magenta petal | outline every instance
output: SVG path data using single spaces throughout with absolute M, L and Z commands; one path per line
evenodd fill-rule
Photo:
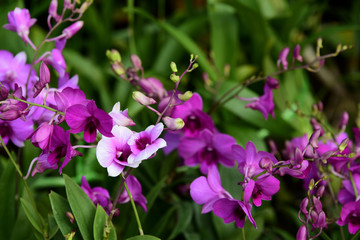
M 249 179 L 248 183 L 247 183 L 245 188 L 244 191 L 244 200 L 245 202 L 249 202 L 250 199 L 252 195 L 253 190 L 255 186 L 255 181 L 253 179 Z

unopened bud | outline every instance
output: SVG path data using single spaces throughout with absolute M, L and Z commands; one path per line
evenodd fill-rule
M 327 163 L 327 160 L 335 153 L 332 151 L 328 151 L 324 153 L 320 156 L 320 160 L 325 164 Z
M 342 48 L 342 44 L 340 42 L 337 46 L 335 54 L 335 56 L 339 54 L 341 52 Z
M 121 63 L 121 57 L 120 52 L 115 49 L 111 49 L 113 50 L 108 50 L 106 51 L 106 55 L 108 59 L 111 63 Z
M 317 44 L 316 55 L 318 58 L 320 55 L 320 49 L 323 48 L 322 42 L 322 38 L 318 38 L 317 40 Z
M 183 120 L 180 118 L 176 118 L 176 119 L 169 117 L 165 117 L 164 116 L 163 121 L 165 124 L 169 129 L 174 131 L 179 130 L 183 128 L 185 124 Z
M 194 57 L 194 54 L 190 54 L 190 61 L 193 61 Z
M 138 91 L 134 91 L 132 95 L 133 99 L 142 105 L 147 106 L 153 104 L 157 103 L 156 102 L 153 98 L 150 98 L 146 96 L 142 93 Z
M 142 67 L 142 63 L 140 59 L 137 55 L 133 54 L 130 57 L 132 63 L 136 71 L 140 70 Z
M 348 123 L 349 118 L 349 114 L 346 112 L 345 111 L 342 115 L 339 125 L 339 129 L 341 130 L 345 130 L 346 127 Z
M 264 157 L 263 159 L 262 157 L 259 163 L 260 168 L 265 170 L 270 173 L 271 171 L 272 173 L 273 163 L 268 157 Z
M 350 138 L 345 138 L 341 143 L 339 146 L 340 153 L 341 152 L 343 152 L 348 145 L 350 140 L 348 139 Z
M 307 230 L 305 225 L 302 225 L 299 229 L 296 235 L 296 240 L 306 240 L 307 238 Z
M 74 23 L 68 27 L 63 30 L 63 34 L 64 34 L 66 39 L 68 39 L 75 35 L 82 27 L 84 23 L 83 21 L 78 21 Z
M 294 49 L 293 52 L 293 58 L 298 61 L 301 62 L 303 61 L 303 59 L 301 55 L 300 54 L 300 49 L 301 49 L 299 44 L 297 44 Z
M 307 209 L 309 201 L 308 198 L 304 198 L 301 202 L 300 206 L 300 210 L 306 215 L 308 214 L 308 210 Z
M 21 112 L 18 110 L 8 110 L 10 111 L 1 112 L 0 115 L 0 119 L 3 120 L 8 121 L 12 121 L 17 119 L 22 116 Z
M 71 0 L 64 0 L 64 8 L 67 9 L 73 10 L 74 6 L 71 2 L 73 1 Z
M 180 80 L 179 76 L 173 73 L 173 74 L 170 75 L 171 82 L 172 81 L 175 83 L 179 82 Z
M 67 210 L 66 215 L 69 219 L 71 223 L 73 223 L 75 219 L 72 213 L 68 211 Z
M 323 194 L 325 190 L 325 186 L 323 185 L 321 185 L 318 189 L 316 193 L 316 194 L 318 197 L 322 197 Z
M 319 139 L 321 131 L 320 129 L 316 129 L 311 136 L 309 140 L 309 144 L 315 149 L 319 148 L 318 147 L 317 143 L 318 141 L 318 137 Z
M 120 65 L 116 63 L 115 63 L 111 65 L 113 71 L 116 75 L 120 76 L 124 74 L 125 72 L 125 70 L 122 65 Z
M 91 4 L 92 4 L 93 0 L 86 0 L 81 6 L 79 10 L 80 13 L 84 13 Z
M 170 67 L 173 73 L 174 71 L 174 73 L 178 72 L 177 66 L 175 62 L 172 61 L 170 64 Z
M 310 191 L 314 188 L 315 184 L 315 180 L 313 179 L 311 179 L 309 183 L 308 188 Z
M 191 66 L 193 67 L 189 70 L 187 71 L 190 72 L 199 67 L 199 64 L 197 63 L 195 63 Z
M 0 101 L 2 101 L 8 98 L 9 92 L 9 91 L 5 86 L 1 85 L 0 88 Z
M 57 13 L 58 1 L 59 0 L 52 0 L 49 6 L 48 12 L 50 16 L 54 18 L 56 22 L 59 21 L 60 17 Z
M 181 101 L 185 101 L 184 102 L 189 100 L 193 95 L 194 94 L 190 91 L 187 91 L 183 94 L 178 94 L 177 96 Z
M 279 83 L 277 79 L 273 78 L 272 78 L 268 76 L 266 82 L 267 85 L 272 89 L 277 89 L 279 87 Z

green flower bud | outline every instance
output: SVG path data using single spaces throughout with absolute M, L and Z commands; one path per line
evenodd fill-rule
M 344 151 L 347 146 L 349 143 L 349 138 L 345 138 L 341 143 L 339 147 L 340 152 Z
M 179 76 L 173 73 L 173 74 L 170 75 L 170 79 L 175 83 L 179 82 L 180 80 Z
M 175 62 L 172 61 L 170 64 L 171 71 L 172 70 L 174 73 L 178 72 L 177 66 Z
M 180 118 L 176 118 L 176 119 L 169 117 L 165 117 L 164 116 L 163 121 L 165 124 L 169 129 L 174 131 L 179 130 L 183 128 L 185 124 L 183 120 Z
M 125 72 L 125 70 L 122 65 L 115 63 L 114 62 L 111 66 L 114 73 L 118 76 L 120 76 L 124 74 Z
M 308 189 L 309 189 L 310 192 L 314 187 L 315 185 L 315 180 L 313 179 L 311 179 L 309 183 Z
M 115 62 L 120 63 L 121 61 L 121 56 L 119 52 L 117 50 L 113 49 L 112 50 L 108 50 L 106 51 L 106 55 L 110 62 L 113 63 Z
M 192 97 L 193 93 L 191 91 L 187 91 L 183 94 L 179 94 L 177 95 L 180 100 L 185 102 L 186 101 L 187 101 Z

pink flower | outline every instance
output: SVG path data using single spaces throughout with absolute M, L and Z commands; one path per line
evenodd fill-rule
M 131 164 L 139 164 L 142 160 L 146 160 L 156 155 L 157 150 L 166 146 L 165 140 L 161 138 L 158 138 L 162 132 L 164 127 L 163 123 L 159 123 L 156 125 L 152 125 L 146 128 L 145 131 L 133 134 L 129 139 L 128 143 L 130 147 L 133 154 L 129 156 L 128 162 Z
M 134 133 L 126 127 L 120 126 L 115 125 L 112 130 L 113 137 L 109 137 L 103 136 L 99 142 L 96 148 L 96 155 L 100 165 L 103 167 L 107 168 L 108 174 L 113 177 L 118 176 L 123 170 L 127 166 L 135 168 L 139 166 L 139 162 L 131 164 L 128 162 L 128 158 L 132 153 L 130 147 L 127 143 L 129 139 Z
M 360 229 L 360 200 L 359 200 L 355 202 L 349 202 L 344 205 L 341 211 L 340 217 L 337 221 L 336 223 L 341 226 L 348 224 L 348 227 L 349 233 L 354 234 Z
M 117 102 L 113 107 L 112 111 L 108 114 L 112 117 L 114 126 L 115 125 L 127 127 L 125 126 L 134 126 L 136 125 L 134 121 L 129 117 L 127 112 L 128 108 L 123 111 L 120 110 L 120 102 Z
M 36 20 L 37 19 L 32 19 L 30 18 L 30 14 L 28 9 L 25 9 L 15 8 L 15 10 L 8 13 L 8 21 L 9 23 L 4 25 L 3 27 L 8 30 L 16 32 L 22 39 L 25 43 L 29 43 L 30 41 L 28 37 L 30 27 L 35 24 Z

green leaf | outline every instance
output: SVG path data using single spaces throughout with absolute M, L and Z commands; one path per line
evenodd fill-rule
M 94 222 L 94 239 L 97 240 L 103 240 L 104 230 L 108 217 L 107 213 L 105 211 L 102 206 L 98 205 L 97 206 Z M 111 222 L 111 228 L 108 240 L 115 240 L 117 239 L 116 234 L 114 227 Z
M 140 236 L 136 236 L 126 239 L 129 240 L 159 240 L 161 239 L 150 235 L 138 235 Z
M 85 240 L 89 240 L 93 238 L 93 223 L 95 215 L 96 209 L 94 204 L 78 184 L 65 174 L 63 174 L 64 176 L 66 192 L 69 203 L 78 225 L 80 231 L 82 235 Z
M 51 205 L 54 217 L 58 226 L 59 226 L 61 232 L 63 236 L 64 236 L 70 233 L 77 228 L 76 222 L 72 223 L 71 223 L 69 218 L 66 216 L 66 212 L 72 212 L 68 202 L 60 195 L 56 193 L 51 191 L 49 195 Z M 74 238 L 72 239 L 80 239 L 79 234 L 75 234 Z
M 191 222 L 192 217 L 193 215 L 193 211 L 192 204 L 188 202 L 181 202 L 178 208 L 178 216 L 176 225 L 169 238 L 169 239 L 173 239 L 174 238 L 179 234 L 183 232 L 189 225 Z
M 7 193 L 2 195 L 0 198 L 0 239 L 4 239 L 8 238 L 15 223 L 15 210 L 14 206 L 15 196 L 15 171 L 14 167 L 10 161 L 5 161 L 5 166 L 0 179 L 0 193 Z
M 206 55 L 201 49 L 190 37 L 179 30 L 175 27 L 171 25 L 161 21 L 157 21 L 155 18 L 145 11 L 141 9 L 136 8 L 135 7 L 134 12 L 147 19 L 154 22 L 165 31 L 169 34 L 177 41 L 190 53 L 197 54 L 198 56 L 198 61 L 200 66 L 204 71 L 208 73 L 210 78 L 215 81 L 220 78 L 216 72 L 215 72 L 212 66 L 208 60 Z
M 53 218 L 55 217 L 49 214 L 48 216 L 49 230 L 49 238 L 52 239 L 55 235 L 58 232 L 59 228 L 57 224 L 55 219 Z
M 39 219 L 35 209 L 33 207 L 31 203 L 27 200 L 23 198 L 20 199 L 21 203 L 21 204 L 24 209 L 26 215 L 29 220 L 33 226 L 38 232 L 42 233 L 41 222 L 41 220 Z

